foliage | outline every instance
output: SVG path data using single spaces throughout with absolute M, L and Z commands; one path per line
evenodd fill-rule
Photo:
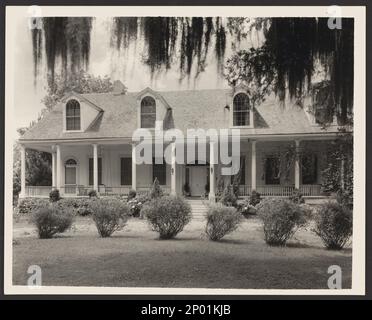
M 285 199 L 267 198 L 260 203 L 257 208 L 257 213 L 263 222 L 263 226 L 265 241 L 268 245 L 275 246 L 284 246 L 289 239 L 291 238 L 298 228 L 304 226 L 306 223 L 306 218 L 307 214 L 306 209 L 297 204 L 296 204 L 289 200 Z
M 52 203 L 38 208 L 33 214 L 31 220 L 35 225 L 37 227 L 39 238 L 42 239 L 52 238 L 56 233 L 63 233 L 72 226 L 73 220 L 73 212 L 68 208 L 64 208 L 60 207 L 57 203 Z
M 225 206 L 220 203 L 209 205 L 207 213 L 207 222 L 206 226 L 205 231 L 209 239 L 213 241 L 217 241 L 223 238 L 227 234 L 233 232 L 238 226 L 241 221 L 241 214 L 234 208 Z
M 113 232 L 120 230 L 124 227 L 129 217 L 129 209 L 128 205 L 117 199 L 109 198 L 103 198 L 99 199 L 91 200 L 90 206 L 92 213 L 92 217 L 95 224 L 98 232 L 101 237 L 110 237 Z
M 49 194 L 49 198 L 51 202 L 56 202 L 60 200 L 61 199 L 59 190 L 57 189 L 53 189 Z
M 132 199 L 128 201 L 128 204 L 130 211 L 131 216 L 135 217 L 139 217 L 140 215 L 141 210 L 143 205 L 143 203 L 136 198 L 132 198 Z
M 325 245 L 328 249 L 339 250 L 345 246 L 349 240 L 352 234 L 352 211 L 345 207 L 337 203 L 329 202 L 324 204 L 319 208 L 315 217 L 315 226 L 314 231 L 322 240 Z
M 258 192 L 254 190 L 251 193 L 250 197 L 249 195 L 249 200 L 248 204 L 255 207 L 261 202 L 261 194 Z
M 130 191 L 129 189 L 128 197 L 128 201 L 129 201 L 136 197 L 137 193 L 136 194 L 136 190 L 132 189 Z
M 293 193 L 292 194 L 289 198 L 289 200 L 290 200 L 297 204 L 301 204 L 305 203 L 305 201 L 302 194 L 299 189 L 294 189 Z
M 147 219 L 153 230 L 159 233 L 160 239 L 170 239 L 175 237 L 191 220 L 191 208 L 187 201 L 185 201 L 182 197 L 170 195 L 172 196 L 165 196 L 160 198 L 156 198 L 145 204 L 142 210 L 144 215 Z
M 238 199 L 239 195 L 239 189 L 242 173 L 242 168 L 241 165 L 237 174 L 233 176 L 232 186 L 234 194 Z
M 19 199 L 18 204 L 16 208 L 16 212 L 21 215 L 26 214 L 33 214 L 35 210 L 39 209 L 41 207 L 46 207 L 50 202 L 50 200 L 45 198 L 21 198 L 23 199 Z
M 237 206 L 237 198 L 234 193 L 233 190 L 233 188 L 231 184 L 230 184 L 226 186 L 219 200 L 220 203 L 226 206 L 238 207 Z
M 58 206 L 65 208 L 69 208 L 72 209 L 75 215 L 84 216 L 90 215 L 92 212 L 90 206 L 90 204 L 92 200 L 87 198 L 62 198 L 57 202 Z
M 226 77 L 230 85 L 234 86 L 240 84 L 246 85 L 253 105 L 261 102 L 270 92 L 274 91 L 281 101 L 285 101 L 288 91 L 290 98 L 302 100 L 304 93 L 311 93 L 314 75 L 319 76 L 316 70 L 323 69 L 323 78 L 333 84 L 328 87 L 331 98 L 328 99 L 330 111 L 334 113 L 343 124 L 352 121 L 353 98 L 353 76 L 354 72 L 353 65 L 354 58 L 353 51 L 354 23 L 353 19 L 342 19 L 342 29 L 332 29 L 328 27 L 328 18 L 289 18 L 271 18 L 264 31 L 265 39 L 261 46 L 238 51 L 228 60 L 226 70 Z M 242 24 L 246 23 L 243 19 Z
M 92 189 L 92 191 L 91 189 L 88 193 L 89 198 L 97 198 L 98 196 L 97 191 Z
M 353 208 L 353 151 L 353 135 L 341 131 L 338 136 L 328 147 L 326 157 L 327 167 L 322 172 L 322 187 L 324 192 L 337 192 L 339 201 L 351 209 Z
M 159 182 L 157 178 L 155 178 L 155 179 L 150 190 L 149 191 L 149 197 L 152 199 L 156 199 L 163 196 L 164 193 L 163 192 L 162 188 L 160 186 Z
M 54 75 L 53 79 L 51 75 L 48 78 L 47 94 L 42 100 L 43 104 L 46 106 L 47 110 L 51 109 L 64 97 L 66 93 L 73 92 L 81 94 L 88 93 L 103 93 L 112 92 L 114 87 L 112 80 L 108 76 L 102 77 L 89 74 L 83 70 L 79 70 L 77 73 L 69 74 L 68 78 L 64 75 Z
M 216 200 L 219 201 L 220 201 L 222 195 L 225 189 L 225 183 L 223 177 L 224 176 L 219 176 L 217 181 L 216 196 Z

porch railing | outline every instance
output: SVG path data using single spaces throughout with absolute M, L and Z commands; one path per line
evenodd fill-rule
M 25 189 L 25 194 L 24 192 L 25 197 L 48 197 L 51 190 L 52 190 L 52 186 L 26 186 Z
M 119 195 L 124 196 L 128 196 L 130 190 L 132 189 L 131 186 L 112 186 L 100 185 L 98 188 L 100 196 L 115 196 Z M 60 188 L 61 193 L 66 196 L 89 196 L 89 191 L 93 189 L 93 186 L 73 185 L 66 185 Z M 151 187 L 142 187 L 140 186 L 136 188 L 137 194 L 144 194 L 149 191 Z M 170 194 L 170 187 L 166 186 L 160 186 L 165 194 Z
M 263 196 L 277 196 L 288 197 L 292 195 L 295 188 L 293 185 L 286 186 L 276 185 L 261 185 L 256 187 L 256 191 L 260 193 Z M 321 185 L 300 185 L 300 191 L 303 196 L 321 196 Z M 249 185 L 240 185 L 239 188 L 239 196 L 246 196 L 250 195 L 252 191 L 252 187 Z

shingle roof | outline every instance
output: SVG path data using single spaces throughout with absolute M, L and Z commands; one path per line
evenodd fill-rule
M 103 93 L 101 94 L 82 94 L 82 96 L 101 108 L 103 112 L 85 132 L 64 132 L 62 119 L 63 113 L 63 103 L 59 104 L 48 113 L 36 124 L 24 134 L 20 140 L 48 140 L 94 138 L 131 138 L 133 132 L 137 127 L 137 93 L 128 93 L 124 95 L 118 95 L 111 93 Z M 229 111 L 226 107 L 231 99 L 231 89 L 216 89 L 214 90 L 193 90 L 156 92 L 161 95 L 171 108 L 171 112 L 167 117 L 168 124 L 184 131 L 191 128 L 202 128 L 207 129 L 211 128 L 220 129 L 229 127 Z M 303 109 L 294 104 L 282 106 L 272 95 L 254 110 L 254 128 L 241 129 L 241 135 L 299 134 L 316 133 L 325 133 L 324 129 L 311 125 L 308 117 Z M 330 127 L 326 132 L 336 132 L 335 128 Z

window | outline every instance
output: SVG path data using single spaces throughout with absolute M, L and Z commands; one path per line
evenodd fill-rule
M 317 180 L 317 158 L 316 154 L 310 154 L 306 155 L 303 155 L 301 161 L 301 165 L 302 171 L 301 169 L 302 179 L 302 184 L 316 184 Z
M 132 183 L 132 158 L 128 158 L 121 158 L 121 171 L 120 169 L 121 175 L 121 185 L 131 185 Z
M 78 101 L 74 100 L 69 100 L 66 105 L 66 130 L 80 130 L 81 127 L 80 122 L 80 105 Z
M 65 163 L 65 184 L 68 185 L 75 185 L 76 183 L 76 178 L 77 162 L 73 159 L 68 159 Z
M 238 174 L 240 173 L 240 180 L 239 185 L 245 185 L 245 157 L 243 156 L 241 157 L 240 158 L 240 172 Z M 231 183 L 235 182 L 234 181 L 235 175 L 231 176 Z
M 273 185 L 280 184 L 280 161 L 278 157 L 267 157 L 265 163 L 265 183 L 268 185 Z
M 141 128 L 155 128 L 156 116 L 156 105 L 155 101 L 152 97 L 148 96 L 144 98 L 143 98 L 141 102 Z
M 243 93 L 239 93 L 234 97 L 233 104 L 233 125 L 236 126 L 249 126 L 250 124 L 250 115 L 249 104 L 249 100 L 247 95 Z
M 94 180 L 93 175 L 94 177 L 93 164 L 94 166 L 93 158 L 89 158 L 89 185 L 93 185 L 94 184 Z M 102 158 L 98 158 L 98 185 L 101 185 L 102 183 Z
M 155 159 L 153 159 L 153 181 L 157 178 L 159 182 L 160 185 L 166 185 L 166 164 L 163 158 L 163 164 L 157 164 L 155 163 Z

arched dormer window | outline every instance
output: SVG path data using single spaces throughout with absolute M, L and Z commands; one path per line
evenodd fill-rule
M 66 130 L 80 130 L 81 128 L 81 122 L 80 103 L 76 100 L 72 99 L 67 102 L 66 107 Z
M 233 102 L 233 126 L 250 126 L 250 109 L 248 96 L 244 93 L 239 93 L 234 97 Z
M 141 128 L 155 128 L 156 116 L 156 104 L 155 99 L 149 96 L 147 96 L 142 99 L 141 104 Z

